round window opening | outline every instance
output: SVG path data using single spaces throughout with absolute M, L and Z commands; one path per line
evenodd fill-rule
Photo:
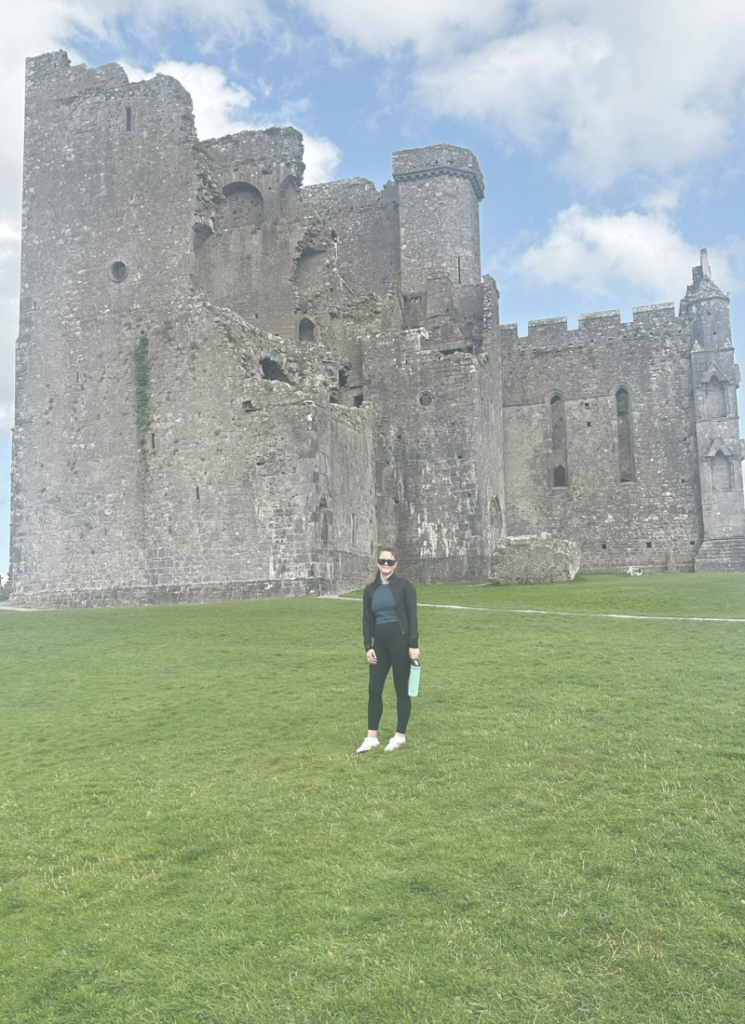
M 128 270 L 127 266 L 124 262 L 116 261 L 110 266 L 110 275 L 113 281 L 120 282 L 126 278 Z
M 420 405 L 426 407 L 432 404 L 434 400 L 434 395 L 428 391 L 424 391 L 420 394 L 419 399 Z

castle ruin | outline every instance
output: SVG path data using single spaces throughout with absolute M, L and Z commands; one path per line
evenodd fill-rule
M 480 273 L 479 210 L 485 183 L 471 151 L 443 144 L 393 154 L 393 179 L 380 191 L 361 178 L 303 187 L 303 137 L 291 127 L 198 140 L 189 94 L 170 76 L 131 84 L 120 66 L 72 66 L 63 50 L 28 61 L 20 331 L 17 352 L 11 511 L 11 603 L 34 607 L 201 601 L 339 592 L 364 583 L 377 540 L 396 545 L 404 573 L 418 582 L 563 579 L 581 571 L 745 571 L 745 519 L 736 392 L 740 379 L 732 348 L 728 299 L 713 282 L 705 252 L 677 312 L 672 303 L 637 308 L 628 324 L 614 311 L 582 315 L 575 331 L 561 318 L 530 322 L 527 338 L 500 322 L 496 282 Z

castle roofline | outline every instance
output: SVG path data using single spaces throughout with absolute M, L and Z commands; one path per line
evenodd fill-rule
M 649 323 L 650 319 L 668 321 L 676 320 L 675 303 L 669 302 L 641 306 L 633 308 L 631 321 L 622 321 L 619 309 L 586 313 L 578 315 L 578 328 L 568 328 L 567 317 L 554 317 L 528 321 L 528 335 L 520 335 L 518 323 L 505 323 L 500 325 L 500 331 L 519 340 L 535 340 L 543 342 L 549 337 L 558 339 L 564 337 L 578 338 L 605 325 L 619 325 L 639 323 Z
M 396 182 L 408 181 L 441 176 L 461 177 L 468 179 L 471 183 L 478 201 L 484 198 L 484 179 L 477 159 L 473 153 L 468 149 L 447 144 L 439 144 L 433 146 L 394 152 L 392 161 L 393 177 Z

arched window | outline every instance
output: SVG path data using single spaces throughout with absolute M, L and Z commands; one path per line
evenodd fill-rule
M 490 504 L 490 523 L 492 535 L 492 540 L 495 542 L 502 532 L 503 517 L 502 514 L 501 504 L 498 496 L 494 496 Z
M 283 215 L 291 214 L 296 207 L 298 202 L 299 180 L 292 175 L 285 178 L 280 187 L 279 192 L 279 203 L 280 209 Z
M 718 450 L 710 464 L 711 468 L 712 491 L 728 491 L 732 489 L 732 479 L 730 461 L 721 450 Z
M 619 478 L 621 483 L 631 482 L 635 481 L 635 469 L 633 449 L 632 427 L 630 409 L 630 397 L 627 389 L 621 386 L 616 393 L 616 407 L 619 462 Z
M 554 394 L 550 400 L 550 432 L 551 454 L 551 486 L 555 488 L 568 486 L 566 446 L 566 434 L 564 401 L 560 395 Z
M 263 223 L 264 215 L 264 202 L 261 193 L 251 184 L 244 182 L 234 182 L 224 187 L 223 192 L 227 201 L 224 217 L 227 229 L 245 227 L 258 227 Z
M 304 317 L 299 324 L 298 332 L 299 342 L 312 342 L 315 337 L 315 325 L 311 319 Z
M 728 414 L 727 405 L 727 396 L 724 382 L 714 374 L 709 381 L 705 384 L 705 392 L 706 414 L 708 419 L 719 419 L 726 418 Z
M 330 539 L 330 528 L 333 521 L 333 514 L 328 508 L 328 504 L 325 495 L 320 499 L 318 520 L 319 518 L 321 540 L 323 544 L 328 544 Z

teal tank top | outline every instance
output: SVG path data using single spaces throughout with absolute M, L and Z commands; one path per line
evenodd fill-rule
M 373 593 L 371 605 L 375 618 L 376 625 L 398 622 L 398 619 L 395 601 L 390 584 L 386 585 L 380 584 Z

